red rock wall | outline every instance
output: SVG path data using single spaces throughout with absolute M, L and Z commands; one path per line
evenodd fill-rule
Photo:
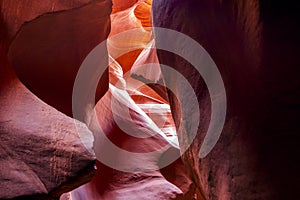
M 67 95 L 72 92 L 72 88 L 68 87 L 76 71 L 89 50 L 107 37 L 109 30 L 109 16 L 111 9 L 111 1 L 41 1 L 2 0 L 0 4 L 1 15 L 0 20 L 0 119 L 0 136 L 1 140 L 0 157 L 0 199 L 19 197 L 23 199 L 57 199 L 63 193 L 71 190 L 89 181 L 94 173 L 95 154 L 92 149 L 93 136 L 86 125 L 69 117 L 65 113 L 70 115 L 71 99 L 59 94 L 56 89 L 66 91 Z M 76 38 L 83 38 L 87 33 L 76 29 L 83 26 L 88 27 L 98 27 L 99 33 L 92 32 L 90 36 L 80 43 Z M 99 97 L 107 90 L 108 82 L 104 80 Z M 78 128 L 82 131 L 86 143 L 84 146 L 78 134 Z M 50 55 L 58 55 L 50 60 L 46 59 Z M 55 89 L 55 83 L 61 81 L 59 87 Z M 79 17 L 78 23 L 74 23 L 74 18 Z M 57 51 L 63 46 L 65 52 Z M 59 78 L 52 75 L 65 74 Z M 87 16 L 88 10 L 92 10 L 91 15 Z M 98 10 L 104 10 L 103 14 Z M 51 97 L 57 101 L 51 101 Z M 20 82 L 19 77 L 25 85 Z M 96 19 L 101 19 L 99 23 Z
M 299 108 L 299 36 L 299 9 L 293 2 L 232 0 L 228 1 L 206 0 L 153 0 L 153 23 L 150 17 L 150 9 L 151 1 L 140 1 L 135 8 L 136 0 L 125 1 L 121 0 L 108 1 L 100 0 L 57 0 L 53 1 L 23 0 L 1 0 L 0 5 L 0 134 L 1 145 L 0 152 L 0 198 L 16 198 L 57 199 L 63 193 L 83 185 L 70 193 L 73 200 L 80 199 L 218 199 L 222 200 L 233 199 L 296 199 L 299 195 L 299 158 L 298 154 L 299 138 L 298 118 Z M 140 140 L 132 137 L 117 127 L 114 121 L 110 105 L 112 96 L 111 90 L 104 95 L 108 88 L 108 70 L 99 83 L 96 96 L 96 116 L 86 125 L 71 118 L 72 92 L 75 76 L 82 61 L 93 48 L 108 37 L 133 28 L 140 28 L 139 37 L 134 40 L 111 41 L 123 48 L 130 48 L 130 45 L 140 45 L 141 48 L 116 59 L 122 72 L 129 72 L 143 50 L 152 39 L 148 28 L 152 25 L 176 30 L 186 34 L 201 44 L 208 52 L 218 67 L 224 81 L 227 98 L 227 114 L 224 129 L 218 142 L 212 151 L 204 158 L 199 158 L 198 153 L 210 122 L 211 102 L 206 85 L 201 77 L 185 59 L 167 52 L 158 51 L 159 61 L 176 69 L 188 79 L 197 95 L 201 112 L 200 125 L 196 137 L 191 146 L 180 159 L 161 170 L 156 170 L 149 173 L 126 173 L 97 162 L 97 171 L 91 182 L 95 158 L 92 148 L 105 151 L 105 147 L 93 142 L 91 130 L 96 134 L 100 131 L 94 123 L 98 122 L 106 129 L 107 135 L 115 144 L 124 149 L 139 152 L 158 150 L 168 142 L 161 134 L 150 139 Z M 167 104 L 169 99 L 177 128 L 182 117 L 178 100 L 171 91 L 165 98 L 165 90 L 154 86 L 160 94 L 145 85 L 138 90 L 133 91 L 122 89 L 136 104 Z M 125 158 L 125 165 L 131 169 L 142 169 L 151 166 L 159 167 L 161 161 L 174 153 L 179 154 L 178 149 L 172 147 L 150 159 Z M 158 61 L 154 51 L 149 51 L 139 64 L 151 60 Z M 82 144 L 77 132 L 78 125 L 82 128 L 87 142 L 86 147 Z M 187 145 L 186 134 L 179 131 L 179 141 L 182 149 Z M 140 113 L 133 109 L 138 124 L 148 125 Z M 110 83 L 114 84 L 123 74 L 110 72 Z M 163 71 L 165 81 L 177 79 Z M 142 111 L 153 117 L 152 110 L 147 108 Z M 162 72 L 158 70 L 155 78 L 160 80 Z M 171 117 L 169 112 L 157 116 Z M 116 155 L 116 163 L 124 161 Z M 146 75 L 154 76 L 156 74 L 147 71 Z M 129 77 L 121 83 L 133 81 Z M 173 126 L 173 120 L 169 119 L 168 125 Z M 140 134 L 152 132 L 152 128 Z M 115 49 L 111 48 L 108 53 L 112 54 Z M 177 88 L 180 92 L 181 85 L 177 84 Z M 109 16 L 112 11 L 112 24 Z M 121 120 L 128 121 L 120 115 Z M 183 91 L 179 96 L 184 97 Z M 169 38 L 155 38 L 159 40 Z
M 209 95 L 205 84 L 199 74 L 186 61 L 179 57 L 165 52 L 158 52 L 160 62 L 174 68 L 184 75 L 192 85 L 198 97 L 201 112 L 200 125 L 196 138 L 189 150 L 183 156 L 184 161 L 192 175 L 194 181 L 205 199 L 295 199 L 298 195 L 299 159 L 297 147 L 299 143 L 299 128 L 297 124 L 299 109 L 299 67 L 299 60 L 297 56 L 299 52 L 299 31 L 298 24 L 299 20 L 298 7 L 294 2 L 264 1 L 217 1 L 175 0 L 167 1 L 153 0 L 153 25 L 176 30 L 186 34 L 194 39 L 206 49 L 218 67 L 224 81 L 227 98 L 227 113 L 225 125 L 219 141 L 207 157 L 199 160 L 198 153 L 210 121 L 211 107 Z M 169 93 L 172 109 L 177 126 L 181 118 L 177 111 L 179 107 L 174 100 L 174 95 Z M 185 135 L 179 134 L 181 145 L 185 145 Z
M 111 1 L 96 1 L 79 8 L 53 14 L 46 14 L 37 18 L 29 23 L 24 24 L 14 39 L 9 50 L 9 57 L 14 68 L 19 78 L 31 91 L 39 96 L 43 100 L 52 106 L 70 116 L 72 116 L 72 106 L 71 108 L 73 86 L 78 69 L 86 56 L 95 46 L 107 38 L 110 30 L 110 23 L 109 16 L 111 12 Z M 105 73 L 100 81 L 96 96 L 97 101 L 103 96 L 107 89 L 108 85 L 108 73 Z M 52 5 L 54 10 L 56 5 Z M 106 59 L 102 61 L 108 63 Z

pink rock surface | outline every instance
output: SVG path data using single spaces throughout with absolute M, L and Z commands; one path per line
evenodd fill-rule
M 298 120 L 300 96 L 299 91 L 299 30 L 298 26 L 299 8 L 291 2 L 262 1 L 172 0 L 167 1 L 153 0 L 153 18 L 149 16 L 152 1 L 92 0 L 1 0 L 0 5 L 0 154 L 0 198 L 43 199 L 58 199 L 63 192 L 73 191 L 62 196 L 61 200 L 83 200 L 188 199 L 209 200 L 296 199 L 299 195 L 299 134 Z M 211 120 L 211 101 L 205 82 L 186 60 L 167 52 L 157 51 L 146 49 L 162 39 L 167 42 L 169 38 L 152 38 L 151 19 L 154 25 L 179 31 L 193 38 L 207 50 L 218 67 L 225 85 L 227 100 L 227 114 L 224 129 L 214 149 L 205 158 L 199 158 L 198 153 Z M 132 89 L 139 82 L 124 74 L 128 72 L 142 79 L 178 81 L 164 70 L 160 71 L 158 62 L 168 65 L 177 70 L 189 81 L 197 95 L 201 112 L 200 125 L 195 139 L 189 149 L 176 161 L 160 170 L 161 164 L 173 154 L 179 155 L 177 138 L 174 128 L 178 127 L 182 118 L 180 109 L 195 111 L 188 101 L 182 109 L 175 95 L 161 86 L 153 85 Z M 87 54 L 99 43 L 106 40 L 109 35 L 108 50 L 103 62 L 108 64 L 108 56 L 116 61 L 110 68 L 110 78 L 107 70 L 99 83 L 96 94 L 96 106 L 91 113 L 85 113 L 87 125 L 72 118 L 72 90 L 77 71 Z M 99 123 L 110 142 L 121 149 L 143 155 L 155 151 L 151 156 L 125 156 L 119 152 L 111 151 L 107 141 L 103 143 Z M 117 34 L 136 27 L 135 37 L 130 40 L 126 37 L 114 39 Z M 189 144 L 188 135 L 183 131 L 178 134 L 181 151 Z M 157 66 L 156 70 L 144 70 L 138 66 L 153 61 Z M 136 46 L 140 48 L 120 57 L 115 57 L 119 52 Z M 186 93 L 181 84 L 176 84 L 180 97 L 185 97 Z M 114 166 L 106 166 L 101 158 L 113 161 Z M 123 130 L 116 121 L 116 118 L 131 131 Z M 99 159 L 96 164 L 97 171 L 94 170 L 95 153 Z M 168 105 L 169 99 L 171 105 L 173 120 Z M 134 136 L 151 136 L 143 139 Z M 84 135 L 79 139 L 78 130 Z M 190 126 L 191 120 L 184 123 Z
M 97 171 L 92 181 L 71 192 L 68 197 L 73 200 L 81 200 L 88 199 L 92 200 L 101 199 L 113 200 L 142 199 L 183 199 L 182 191 L 176 186 L 170 182 L 161 174 L 159 165 L 162 156 L 168 149 L 172 148 L 168 142 L 167 135 L 167 131 L 163 131 L 166 126 L 175 126 L 166 122 L 164 126 L 152 124 L 151 115 L 151 110 L 147 113 L 150 117 L 147 117 L 143 110 L 138 107 L 141 105 L 164 105 L 163 99 L 149 88 L 143 87 L 138 90 L 133 91 L 128 88 L 129 83 L 128 79 L 124 80 L 122 76 L 122 69 L 120 65 L 115 65 L 110 68 L 110 80 L 116 85 L 110 84 L 110 89 L 105 95 L 97 104 L 94 111 L 87 123 L 89 127 L 93 132 L 95 137 L 94 148 L 97 158 L 100 162 L 97 163 Z M 171 116 L 166 115 L 162 112 L 153 118 L 164 120 L 164 117 L 171 118 Z M 138 153 L 136 154 L 125 153 L 119 150 L 115 151 L 115 146 L 127 152 Z M 127 110 L 130 115 L 125 115 Z M 117 79 L 121 80 L 118 85 Z M 107 137 L 106 141 L 102 137 Z M 150 155 L 146 153 L 154 152 Z
M 1 187 L 0 194 L 0 198 L 9 198 L 23 196 L 49 194 L 57 198 L 60 194 L 88 181 L 93 176 L 93 168 L 95 156 L 92 152 L 92 146 L 93 138 L 92 134 L 84 124 L 66 116 L 43 102 L 30 92 L 16 79 L 6 84 L 7 88 L 1 90 L 0 130 L 1 146 L 0 153 L 1 157 L 0 162 L 0 183 Z M 84 140 L 87 144 L 84 146 L 77 132 L 79 128 L 84 134 Z M 74 178 L 74 183 L 69 181 Z
M 46 60 L 36 65 L 40 57 L 29 57 L 30 52 L 43 57 L 52 52 L 59 52 L 60 47 L 64 44 L 63 40 L 68 40 L 69 34 L 73 33 L 79 38 L 86 34 L 82 32 L 71 32 L 78 26 L 82 26 L 82 22 L 70 24 L 75 16 L 84 18 L 89 10 L 95 10 L 91 13 L 91 24 L 86 19 L 85 23 L 89 28 L 100 24 L 98 39 L 85 40 L 85 44 L 79 43 L 73 38 L 73 45 L 68 46 L 69 50 L 80 55 L 82 59 L 97 42 L 104 40 L 109 30 L 109 15 L 111 8 L 111 2 L 95 1 L 42 1 L 20 1 L 16 0 L 0 2 L 1 7 L 0 30 L 0 136 L 1 140 L 0 157 L 0 199 L 19 197 L 25 199 L 57 199 L 63 193 L 71 190 L 89 181 L 94 173 L 95 154 L 92 149 L 93 136 L 89 129 L 82 123 L 67 116 L 60 111 L 70 114 L 65 106 L 72 106 L 69 98 L 66 104 L 61 107 L 56 105 L 60 112 L 39 99 L 42 95 L 42 91 L 46 91 L 51 95 L 58 95 L 54 90 L 41 89 L 42 83 L 30 78 L 36 75 L 45 75 L 47 64 Z M 59 68 L 48 66 L 51 73 L 66 73 L 66 65 Z M 14 65 L 17 73 L 34 94 L 27 89 L 20 81 L 13 70 L 12 63 L 21 65 Z M 52 40 L 54 46 L 50 46 L 51 32 L 58 37 Z M 109 82 L 103 81 L 102 94 L 107 88 Z M 8 57 L 9 46 L 13 44 L 15 50 L 10 52 L 10 61 Z M 79 67 L 81 60 L 77 59 L 73 67 Z M 44 47 L 38 45 L 42 41 L 37 38 L 44 38 Z M 39 20 L 46 18 L 43 24 L 39 24 Z M 83 134 L 80 139 L 78 133 L 79 129 Z M 62 27 L 62 29 L 54 29 L 55 25 Z M 65 99 L 61 99 L 56 102 L 64 103 Z M 30 86 L 34 86 L 42 90 L 35 90 Z M 51 30 L 45 31 L 49 26 L 53 26 Z M 97 9 L 106 11 L 100 14 Z M 67 72 L 64 77 L 69 81 Z M 23 65 L 25 59 L 29 65 Z M 94 18 L 103 19 L 95 22 Z M 47 103 L 52 101 L 44 98 Z M 64 54 L 66 58 L 71 54 Z M 68 87 L 67 92 L 73 89 Z M 107 17 L 102 18 L 106 12 Z M 18 59 L 14 57 L 18 53 Z M 24 36 L 20 33 L 25 31 Z M 66 84 L 62 83 L 61 88 Z M 20 35 L 16 36 L 17 31 Z M 61 19 L 59 22 L 55 21 Z
M 120 118 L 122 124 L 126 123 L 130 123 L 129 119 L 122 117 L 122 108 L 120 113 L 113 113 L 118 116 L 113 116 L 111 109 L 111 98 L 114 98 L 112 94 L 119 95 L 114 91 L 109 91 L 98 103 L 95 110 L 98 121 L 90 121 L 89 127 L 95 135 L 95 139 L 94 146 L 97 158 L 103 158 L 100 154 L 104 154 L 116 164 L 114 166 L 108 167 L 100 163 L 97 164 L 97 170 L 96 174 L 91 182 L 71 192 L 71 200 L 80 200 L 89 199 L 93 200 L 100 199 L 116 199 L 120 200 L 135 199 L 180 199 L 182 196 L 182 191 L 174 185 L 167 181 L 159 171 L 152 168 L 158 168 L 159 159 L 165 150 L 162 149 L 168 145 L 166 140 L 149 127 L 144 126 L 148 122 L 143 120 L 143 117 L 136 113 L 135 123 L 142 124 L 134 130 L 138 131 L 133 135 L 155 134 L 152 137 L 143 139 L 128 135 L 128 133 L 119 128 L 115 121 L 116 118 Z M 120 153 L 114 153 L 109 145 L 100 141 L 101 135 L 98 122 L 109 140 L 122 149 L 128 151 L 138 153 L 157 152 L 151 157 L 145 155 L 142 159 L 135 157 L 125 157 Z M 126 172 L 115 169 L 114 167 L 120 167 L 125 170 L 129 170 L 134 172 Z M 118 105 L 112 105 L 115 107 Z

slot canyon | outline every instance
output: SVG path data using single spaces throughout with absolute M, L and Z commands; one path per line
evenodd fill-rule
M 298 125 L 300 117 L 300 59 L 300 8 L 296 1 L 262 0 L 0 0 L 0 199 L 31 200 L 247 200 L 297 200 L 300 195 L 300 129 Z

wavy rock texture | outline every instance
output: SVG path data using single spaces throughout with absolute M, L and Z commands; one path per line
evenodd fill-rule
M 148 87 L 144 86 L 136 90 L 130 90 L 130 76 L 126 79 L 123 78 L 121 66 L 115 62 L 110 68 L 110 89 L 101 100 L 97 103 L 94 115 L 87 124 L 93 132 L 95 136 L 94 149 L 98 159 L 105 164 L 97 162 L 97 171 L 92 181 L 71 192 L 67 197 L 73 200 L 94 199 L 150 199 L 183 199 L 183 192 L 177 186 L 166 180 L 159 170 L 159 164 L 164 154 L 168 149 L 172 148 L 168 142 L 169 138 L 175 133 L 173 121 L 170 115 L 170 109 L 164 109 L 168 104 L 158 95 Z M 127 151 L 140 154 L 140 156 L 123 154 L 119 151 L 115 152 L 108 142 L 104 142 L 99 125 L 111 143 L 120 148 Z M 140 107 L 141 105 L 156 106 L 161 110 L 157 113 L 144 111 Z M 154 152 L 151 156 L 145 154 L 150 152 Z M 175 150 L 180 158 L 178 148 Z M 156 122 L 160 121 L 166 122 L 162 124 Z M 148 138 L 135 138 L 143 136 Z M 126 115 L 127 110 L 130 116 Z M 132 86 L 137 84 L 135 81 Z
M 182 191 L 174 185 L 167 181 L 159 171 L 154 168 L 158 169 L 158 163 L 161 156 L 166 149 L 170 148 L 165 138 L 158 134 L 155 129 L 147 125 L 149 122 L 136 110 L 130 111 L 131 115 L 135 115 L 134 122 L 140 125 L 133 129 L 134 136 L 146 136 L 149 134 L 154 134 L 149 138 L 143 139 L 128 135 L 128 132 L 122 130 L 116 123 L 116 119 L 122 124 L 128 124 L 132 123 L 132 119 L 123 118 L 125 114 L 121 111 L 127 106 L 114 97 L 118 95 L 125 95 L 126 91 L 117 91 L 111 86 L 110 90 L 97 104 L 95 112 L 97 116 L 97 121 L 91 121 L 89 125 L 90 129 L 95 133 L 95 151 L 98 158 L 102 158 L 101 161 L 108 159 L 113 161 L 114 166 L 108 167 L 100 163 L 97 164 L 97 171 L 95 176 L 91 182 L 71 192 L 71 200 L 90 199 L 150 199 L 181 199 Z M 115 153 L 107 143 L 101 143 L 101 134 L 99 131 L 98 122 L 109 140 L 122 149 L 131 152 L 139 153 L 156 152 L 151 156 L 145 155 L 142 157 L 123 155 L 119 152 Z M 111 106 L 117 107 L 118 113 L 114 113 L 111 109 Z M 129 170 L 133 172 L 125 172 L 122 170 Z M 119 102 L 112 105 L 111 103 L 117 101 Z M 130 109 L 134 109 L 135 106 L 130 106 Z M 114 169 L 121 166 L 120 170 Z M 103 152 L 107 155 L 102 156 Z M 134 123 L 130 126 L 136 126 Z M 130 102 L 124 98 L 128 103 Z
M 87 5 L 64 12 L 44 15 L 33 21 L 24 25 L 17 34 L 10 46 L 9 53 L 9 57 L 16 72 L 21 81 L 34 93 L 45 102 L 68 115 L 72 117 L 72 92 L 75 79 L 79 68 L 84 59 L 91 50 L 98 44 L 106 39 L 110 30 L 110 23 L 109 16 L 111 12 L 111 1 L 93 1 Z M 96 96 L 96 102 L 105 93 L 108 87 L 108 73 L 105 73 L 100 81 Z M 107 57 L 102 61 L 107 63 Z
M 93 116 L 87 123 L 89 127 L 95 135 L 94 147 L 97 157 L 101 160 L 97 164 L 97 171 L 92 181 L 69 193 L 64 198 L 73 200 L 96 199 L 118 200 L 137 199 L 194 199 L 195 191 L 195 187 L 187 175 L 180 158 L 178 149 L 170 146 L 176 144 L 177 137 L 174 124 L 167 101 L 145 84 L 131 78 L 129 73 L 132 67 L 136 65 L 158 62 L 155 51 L 144 50 L 153 42 L 151 35 L 151 29 L 145 30 L 143 25 L 149 23 L 151 3 L 142 1 L 132 5 L 130 1 L 126 7 L 123 2 L 113 1 L 113 10 L 118 10 L 114 7 L 123 7 L 123 10 L 114 12 L 111 17 L 112 19 L 112 30 L 109 37 L 108 44 L 108 50 L 112 63 L 110 66 L 110 89 L 105 95 L 97 104 Z M 159 169 L 161 164 L 171 156 L 168 152 L 172 152 L 179 158 L 176 163 L 164 171 L 164 176 Z M 127 151 L 140 154 L 140 156 L 136 155 L 125 155 L 120 151 L 115 152 L 108 142 L 102 142 L 103 137 L 107 137 L 115 146 Z M 127 35 L 123 35 L 115 36 L 124 31 L 129 30 L 135 28 L 134 37 Z M 140 50 L 128 53 L 120 58 L 118 54 L 137 46 Z M 101 136 L 100 124 L 105 135 Z M 114 165 L 107 166 L 111 159 Z M 150 138 L 137 138 L 135 137 L 146 136 Z M 150 156 L 144 153 L 155 152 Z M 180 177 L 180 181 L 175 177 Z M 145 23 L 141 22 L 145 19 Z M 129 111 L 129 115 L 125 114 Z M 102 164 L 104 160 L 108 160 Z
M 192 178 L 201 192 L 204 199 L 293 199 L 299 196 L 298 184 L 299 180 L 299 157 L 296 152 L 299 144 L 299 128 L 297 124 L 300 98 L 299 93 L 299 60 L 296 55 L 299 44 L 299 29 L 296 25 L 299 21 L 298 7 L 292 2 L 266 1 L 217 1 L 175 0 L 167 1 L 153 0 L 153 20 L 154 26 L 164 27 L 182 32 L 193 38 L 206 49 L 220 70 L 226 88 L 227 100 L 227 117 L 221 137 L 212 151 L 204 159 L 199 159 L 198 153 L 210 121 L 211 103 L 206 86 L 201 77 L 190 64 L 178 56 L 166 52 L 158 51 L 159 61 L 176 69 L 188 79 L 197 94 L 202 117 L 196 138 L 189 149 L 183 156 L 184 163 L 188 168 Z M 173 94 L 169 94 L 174 119 L 177 126 L 182 116 L 177 113 L 178 107 Z M 187 146 L 186 134 L 179 132 L 178 136 L 181 147 Z M 179 96 L 185 94 L 178 85 Z M 167 38 L 155 38 L 160 41 Z
M 70 114 L 71 99 L 61 99 L 57 91 L 51 89 L 51 84 L 61 81 L 49 76 L 54 74 L 61 74 L 65 81 L 60 85 L 60 89 L 71 92 L 73 88 L 63 88 L 68 86 L 67 82 L 72 81 L 72 71 L 75 72 L 90 49 L 106 37 L 109 31 L 109 16 L 111 8 L 111 2 L 95 1 L 42 1 L 34 1 L 4 0 L 0 2 L 1 10 L 0 27 L 1 25 L 0 50 L 1 63 L 0 84 L 1 105 L 0 110 L 0 135 L 1 139 L 0 162 L 0 182 L 1 186 L 0 195 L 1 199 L 18 197 L 18 199 L 57 199 L 64 192 L 69 191 L 90 180 L 94 173 L 95 154 L 92 149 L 93 135 L 84 124 L 69 117 L 62 113 Z M 78 31 L 78 27 L 83 27 L 83 21 L 74 22 L 74 14 L 84 19 L 84 28 L 99 26 L 97 38 L 86 38 L 87 33 Z M 103 94 L 108 86 L 108 82 L 104 80 L 102 90 Z M 49 54 L 55 55 L 61 54 L 49 61 Z M 16 74 L 19 76 L 32 93 L 22 84 Z M 57 102 L 51 102 L 51 97 L 59 97 Z M 80 43 L 76 38 L 85 38 L 85 41 Z M 79 138 L 78 131 L 83 132 L 83 138 Z M 71 54 L 63 54 L 61 46 L 64 46 L 63 50 Z M 89 19 L 87 15 L 88 10 L 92 11 Z M 54 105 L 59 111 L 50 106 L 46 102 Z M 50 95 L 49 99 L 42 95 L 46 93 Z M 50 82 L 44 83 L 41 77 Z M 74 61 L 70 63 L 72 53 Z M 70 35 L 73 40 L 71 45 Z M 105 10 L 102 14 L 99 10 Z M 44 99 L 46 103 L 39 99 Z
M 298 119 L 300 97 L 299 92 L 299 20 L 299 8 L 292 2 L 234 0 L 230 1 L 208 0 L 153 0 L 114 0 L 1 0 L 0 5 L 0 141 L 0 199 L 9 199 L 113 200 L 158 199 L 219 200 L 236 199 L 296 199 L 299 194 L 299 134 Z M 227 114 L 224 129 L 214 149 L 205 157 L 200 159 L 198 153 L 211 120 L 211 101 L 206 85 L 201 76 L 186 60 L 169 52 L 154 50 L 158 41 L 177 42 L 167 37 L 154 38 L 152 26 L 168 28 L 182 32 L 194 39 L 206 49 L 218 67 L 224 81 L 227 98 Z M 96 105 L 90 114 L 83 108 L 86 124 L 72 118 L 72 92 L 75 78 L 82 61 L 93 48 L 107 39 L 107 49 L 103 63 L 112 62 L 100 81 L 96 93 Z M 200 125 L 195 139 L 187 151 L 180 158 L 180 153 L 189 143 L 189 133 L 178 132 L 178 142 L 175 127 L 179 127 L 182 118 L 180 109 L 194 111 L 187 98 L 186 108 L 179 105 L 177 96 L 158 85 L 172 81 L 176 83 L 177 78 L 160 68 L 160 63 L 170 66 L 182 74 L 189 82 L 197 95 L 201 112 Z M 110 144 L 137 155 L 129 155 L 113 151 Z M 186 92 L 180 84 L 176 85 L 179 97 L 185 97 Z M 165 167 L 165 161 L 174 156 L 179 159 Z M 120 34 L 130 29 L 136 29 L 130 37 Z M 138 80 L 152 80 L 155 84 L 147 85 Z M 142 66 L 151 62 L 153 68 Z M 109 166 L 105 161 L 112 161 L 113 166 Z M 135 50 L 120 56 L 124 51 Z M 135 136 L 152 136 L 143 139 Z M 186 121 L 185 125 L 191 125 L 192 121 Z M 78 131 L 84 134 L 79 139 Z M 95 162 L 95 154 L 99 160 Z
M 143 51 L 153 39 L 150 35 L 152 31 L 143 29 L 150 26 L 150 15 L 151 1 L 127 1 L 114 1 L 111 33 L 109 16 L 111 11 L 111 1 L 46 1 L 41 4 L 37 1 L 2 1 L 1 6 L 1 21 L 3 36 L 1 40 L 3 64 L 1 82 L 1 138 L 3 142 L 1 153 L 1 172 L 7 169 L 8 173 L 1 173 L 1 198 L 36 199 L 56 199 L 62 194 L 88 181 L 94 173 L 94 156 L 92 144 L 93 138 L 91 133 L 84 124 L 68 117 L 72 116 L 71 107 L 71 97 L 75 77 L 81 63 L 88 53 L 98 44 L 107 38 L 109 31 L 111 36 L 131 28 L 139 28 L 135 44 L 141 46 L 139 50 L 120 59 L 116 58 L 115 65 L 111 66 L 111 73 L 110 82 L 119 87 L 118 81 L 125 84 L 118 90 L 110 89 L 97 105 L 95 110 L 96 114 L 91 120 L 86 122 L 97 138 L 94 144 L 97 154 L 110 154 L 102 143 L 98 144 L 97 135 L 99 128 L 94 123 L 98 122 L 105 128 L 108 138 L 121 148 L 135 152 L 157 151 L 152 157 L 139 160 L 135 158 L 119 159 L 117 154 L 113 158 L 132 172 L 127 173 L 106 166 L 97 161 L 97 171 L 91 182 L 82 186 L 71 193 L 62 195 L 60 199 L 181 199 L 191 183 L 190 179 L 184 184 L 170 178 L 170 182 L 164 177 L 158 169 L 166 150 L 171 148 L 168 139 L 172 145 L 177 140 L 168 102 L 143 83 L 140 88 L 134 89 L 136 82 L 127 75 L 125 80 L 121 74 L 130 70 L 139 55 L 139 63 L 143 64 L 147 60 L 158 62 L 155 52 Z M 120 129 L 114 121 L 110 105 L 113 93 L 118 96 L 118 102 L 127 101 L 126 105 L 132 109 L 138 126 L 136 134 L 155 134 L 150 139 L 136 139 Z M 106 91 L 108 84 L 108 73 L 100 81 L 96 97 L 97 102 Z M 117 47 L 129 48 L 134 44 L 127 41 L 117 41 Z M 179 174 L 186 171 L 174 164 L 174 173 Z M 125 123 L 130 124 L 133 119 L 118 115 Z M 80 139 L 76 131 L 84 132 L 84 137 Z M 23 10 L 25 4 L 31 5 L 31 9 Z M 110 55 L 114 55 L 112 48 L 108 48 Z M 179 156 L 178 149 L 173 149 Z M 22 140 L 18 139 L 21 134 Z

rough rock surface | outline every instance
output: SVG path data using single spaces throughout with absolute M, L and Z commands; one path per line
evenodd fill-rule
M 93 168 L 95 156 L 92 152 L 92 146 L 93 138 L 92 134 L 84 124 L 66 116 L 43 102 L 30 92 L 16 79 L 5 85 L 8 87 L 1 90 L 0 131 L 1 146 L 0 153 L 0 183 L 1 187 L 0 194 L 0 198 L 9 198 L 23 196 L 49 194 L 56 198 L 64 192 L 72 189 L 88 181 L 93 174 Z M 86 143 L 85 147 L 77 133 L 79 129 L 86 134 L 83 139 Z M 72 178 L 74 182 L 71 182 Z
M 162 51 L 158 53 L 160 62 L 173 67 L 187 78 L 196 92 L 201 112 L 200 125 L 196 138 L 189 149 L 183 156 L 184 163 L 188 168 L 195 183 L 205 199 L 265 199 L 296 199 L 299 195 L 299 152 L 297 148 L 299 144 L 299 131 L 298 120 L 300 96 L 299 91 L 299 40 L 299 15 L 298 8 L 293 1 L 284 2 L 274 1 L 228 1 L 206 0 L 201 1 L 191 0 L 173 0 L 167 1 L 153 0 L 153 25 L 173 29 L 186 34 L 194 39 L 206 49 L 218 67 L 224 81 L 227 97 L 227 116 L 224 128 L 220 138 L 213 150 L 204 159 L 199 159 L 198 153 L 209 124 L 211 111 L 211 103 L 207 89 L 200 75 L 184 60 L 178 56 Z M 181 118 L 175 98 L 173 94 L 169 94 L 175 122 L 177 126 Z M 187 145 L 184 133 L 178 133 L 181 147 Z M 184 92 L 178 94 L 184 96 Z M 166 40 L 167 38 L 156 38 Z
M 37 86 L 41 83 L 29 78 L 35 73 L 41 76 L 48 72 L 44 68 L 48 64 L 41 62 L 39 67 L 35 63 L 40 57 L 27 57 L 32 53 L 43 57 L 48 53 L 53 53 L 53 49 L 42 52 L 45 47 L 37 48 L 38 38 L 52 33 L 57 35 L 59 40 L 68 40 L 64 31 L 76 34 L 70 30 L 75 28 L 83 23 L 74 23 L 74 26 L 67 24 L 72 22 L 74 12 L 80 17 L 86 16 L 86 9 L 92 5 L 96 9 L 104 8 L 107 17 L 111 8 L 109 1 L 104 6 L 103 1 L 77 0 L 71 1 L 46 1 L 4 0 L 0 2 L 1 15 L 0 20 L 0 121 L 0 136 L 1 140 L 0 157 L 0 199 L 17 197 L 17 199 L 57 199 L 63 193 L 71 190 L 89 181 L 94 173 L 95 156 L 92 149 L 93 136 L 86 125 L 69 117 L 55 109 L 39 99 L 40 92 L 30 88 L 36 94 L 32 93 L 21 83 L 17 75 L 24 75 L 23 79 L 25 83 L 32 81 L 32 86 Z M 107 18 L 101 18 L 103 13 L 99 12 L 99 16 L 103 21 L 101 29 L 97 39 L 91 37 L 91 42 L 87 39 L 82 47 L 73 37 L 73 46 L 68 46 L 73 53 L 77 50 L 78 56 L 82 58 L 84 53 L 88 53 L 88 48 L 92 48 L 99 40 L 103 40 L 109 29 Z M 8 58 L 9 47 L 16 37 L 17 33 L 20 29 L 25 35 L 20 34 L 17 37 L 24 37 L 26 41 L 19 40 L 20 44 L 14 43 L 14 51 L 11 51 L 10 60 L 18 53 L 21 62 L 25 60 L 30 64 L 24 71 L 22 63 L 18 63 L 16 76 L 11 63 Z M 33 26 L 46 17 L 50 23 L 43 26 Z M 100 23 L 94 21 L 93 13 L 90 23 L 85 22 L 91 27 Z M 38 33 L 25 28 L 30 27 L 43 29 Z M 62 111 L 70 114 L 65 107 L 56 106 Z M 69 66 L 60 66 L 61 73 L 68 73 L 64 68 Z M 52 48 L 59 52 L 60 46 L 56 43 Z M 108 82 L 104 80 L 102 89 L 107 89 Z M 53 22 L 61 16 L 67 17 L 59 22 Z M 78 130 L 85 134 L 83 138 L 79 139 Z M 74 68 L 80 65 L 81 60 L 79 58 Z M 55 29 L 55 25 L 62 26 L 61 30 Z M 53 24 L 53 29 L 49 30 L 47 25 Z M 78 38 L 86 34 L 77 32 Z M 48 93 L 57 94 L 53 91 L 45 89 Z M 31 70 L 34 65 L 38 71 Z M 26 33 L 33 34 L 26 37 Z M 67 105 L 71 105 L 70 98 Z M 39 55 L 38 51 L 45 53 Z M 48 29 L 47 33 L 43 30 Z

